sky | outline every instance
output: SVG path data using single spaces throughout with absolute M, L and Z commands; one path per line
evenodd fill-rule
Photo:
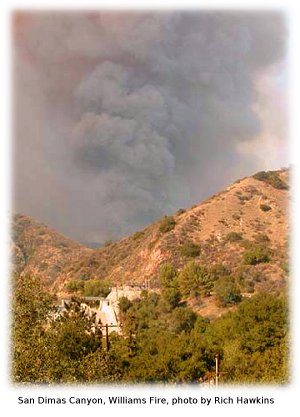
M 70 237 L 79 241 L 104 243 L 107 239 L 116 239 L 127 235 L 165 215 L 200 202 L 237 179 L 261 170 L 280 168 L 289 164 L 288 128 L 287 23 L 282 12 L 197 11 L 193 12 L 86 12 L 15 12 L 13 16 L 13 135 L 14 139 L 13 166 L 13 211 L 31 216 Z

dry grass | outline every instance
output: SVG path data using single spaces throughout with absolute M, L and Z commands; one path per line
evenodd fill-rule
M 256 265 L 252 267 L 255 273 L 263 273 L 266 279 L 255 284 L 255 290 L 263 288 L 278 288 L 286 283 L 288 258 L 286 244 L 288 233 L 288 204 L 289 194 L 288 190 L 275 188 L 263 181 L 248 177 L 234 183 L 217 195 L 192 208 L 178 211 L 174 216 L 175 223 L 172 229 L 163 233 L 159 230 L 162 219 L 131 236 L 99 249 L 91 249 L 83 247 L 25 216 L 16 217 L 13 227 L 16 258 L 16 268 L 39 274 L 55 293 L 61 293 L 67 280 L 88 277 L 92 279 L 108 279 L 114 283 L 143 282 L 150 277 L 153 286 L 158 284 L 158 272 L 162 263 L 171 261 L 177 269 L 182 269 L 188 260 L 180 249 L 187 241 L 200 246 L 201 250 L 195 261 L 210 266 L 220 264 L 226 266 L 234 275 L 243 263 L 243 256 L 247 242 L 267 244 L 272 250 L 272 256 L 268 265 Z M 217 316 L 226 310 L 217 307 L 213 297 L 204 300 L 204 305 L 200 309 L 201 314 Z M 241 240 L 231 241 L 226 237 L 233 232 L 242 236 Z M 279 172 L 281 180 L 288 182 L 288 171 Z M 264 212 L 261 208 L 262 204 L 270 206 L 271 210 Z

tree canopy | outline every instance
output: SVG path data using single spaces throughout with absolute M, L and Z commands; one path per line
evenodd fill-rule
M 288 348 L 288 310 L 286 296 L 281 294 L 259 293 L 248 299 L 242 300 L 235 311 L 230 312 L 217 319 L 210 320 L 197 314 L 181 300 L 178 285 L 182 282 L 176 270 L 169 265 L 165 265 L 161 270 L 162 290 L 160 294 L 145 291 L 140 298 L 133 301 L 124 298 L 120 299 L 122 334 L 111 333 L 110 338 L 110 350 L 106 351 L 101 332 L 93 327 L 93 317 L 88 318 L 80 306 L 80 299 L 74 299 L 62 314 L 55 317 L 56 312 L 51 299 L 44 290 L 38 278 L 28 275 L 14 277 L 12 308 L 12 377 L 15 383 L 82 383 L 111 382 L 152 383 L 156 382 L 171 383 L 199 382 L 214 375 L 216 353 L 220 355 L 221 383 L 267 383 L 282 384 L 287 382 L 289 377 Z M 215 291 L 220 291 L 221 300 L 229 302 L 237 295 L 235 283 L 224 274 L 216 282 Z M 213 273 L 190 263 L 188 272 L 193 272 L 204 291 L 207 278 Z M 170 290 L 179 292 L 179 300 L 175 303 L 170 301 Z

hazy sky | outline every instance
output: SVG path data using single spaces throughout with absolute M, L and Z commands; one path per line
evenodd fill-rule
M 287 38 L 285 17 L 278 12 L 196 12 L 191 13 L 177 12 L 120 13 L 57 12 L 15 13 L 13 17 L 14 101 L 14 210 L 32 216 L 76 240 L 100 242 L 126 235 L 163 215 L 175 212 L 178 208 L 191 206 L 235 180 L 260 170 L 278 168 L 288 165 L 287 92 L 287 66 L 285 54 Z

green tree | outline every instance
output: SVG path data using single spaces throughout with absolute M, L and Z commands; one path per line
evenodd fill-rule
M 44 372 L 43 365 L 45 361 L 47 346 L 45 342 L 45 336 L 47 321 L 51 308 L 51 297 L 47 294 L 38 278 L 32 275 L 27 274 L 23 275 L 14 275 L 12 285 L 12 301 L 11 305 L 12 321 L 12 377 L 15 382 L 44 382 Z
M 220 305 L 224 307 L 228 305 L 239 303 L 242 299 L 240 290 L 236 284 L 234 278 L 230 276 L 225 276 L 219 278 L 214 285 L 214 290 L 215 296 Z
M 126 313 L 129 308 L 132 307 L 133 304 L 127 297 L 123 296 L 119 298 L 119 308 L 121 313 Z
M 84 281 L 80 280 L 72 280 L 67 283 L 66 282 L 65 289 L 68 291 L 72 293 L 78 292 L 82 293 L 84 288 Z
M 216 277 L 208 267 L 199 265 L 193 261 L 190 261 L 180 273 L 179 276 L 179 286 L 182 294 L 187 297 L 189 296 L 198 298 L 200 295 L 207 296 L 211 294 Z
M 43 287 L 38 277 L 27 275 L 14 276 L 12 290 L 12 377 L 15 382 L 40 383 L 62 383 L 85 382 L 89 381 L 98 382 L 117 380 L 120 375 L 117 362 L 102 349 L 102 333 L 94 327 L 94 317 L 88 317 L 82 307 L 80 300 L 74 300 L 66 306 L 66 310 L 59 316 L 52 305 L 52 300 Z
M 166 302 L 166 308 L 172 309 L 178 306 L 180 302 L 181 298 L 179 287 L 178 278 L 178 274 L 176 270 L 172 264 L 167 263 L 161 266 L 159 277 L 161 286 L 161 290 L 162 302 Z
M 251 383 L 255 382 L 285 384 L 289 378 L 288 365 L 288 316 L 287 301 L 284 297 L 262 292 L 254 296 L 250 299 L 244 300 L 235 314 L 230 316 L 233 333 L 224 345 L 223 363 L 223 367 L 229 381 L 233 382 L 237 381 Z
M 192 310 L 188 308 L 184 307 L 177 307 L 172 311 L 171 318 L 171 329 L 176 333 L 186 332 L 189 333 L 193 328 L 197 319 L 197 314 Z
M 173 286 L 175 281 L 177 280 L 178 274 L 176 270 L 173 265 L 169 263 L 165 263 L 160 267 L 159 276 L 160 284 L 162 288 L 168 288 Z
M 85 380 L 85 367 L 89 366 L 88 362 L 86 358 L 97 352 L 94 358 L 98 357 L 101 364 L 104 357 L 104 353 L 102 349 L 102 335 L 99 329 L 94 329 L 94 321 L 95 317 L 89 317 L 84 310 L 79 299 L 74 299 L 66 305 L 66 310 L 56 319 L 51 321 L 47 330 L 46 337 L 47 344 L 50 349 L 47 365 L 47 375 L 48 381 L 55 382 L 76 382 Z
M 107 280 L 99 280 L 93 279 L 95 280 L 88 280 L 84 282 L 84 295 L 86 296 L 105 297 L 110 293 L 111 289 L 111 282 Z

